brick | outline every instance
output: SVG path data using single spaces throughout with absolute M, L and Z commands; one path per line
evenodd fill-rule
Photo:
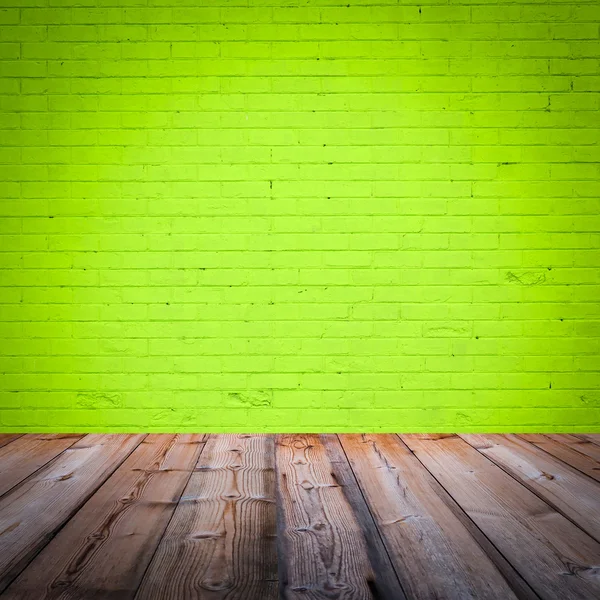
M 0 365 L 4 374 L 0 396 L 0 430 L 5 431 L 187 431 L 339 431 L 454 430 L 464 425 L 481 430 L 600 430 L 600 417 L 594 400 L 600 351 L 599 201 L 600 57 L 597 3 L 446 3 L 429 0 L 420 6 L 370 0 L 351 6 L 328 1 L 315 5 L 218 2 L 205 7 L 196 2 L 163 0 L 26 0 L 0 9 L 0 340 Z

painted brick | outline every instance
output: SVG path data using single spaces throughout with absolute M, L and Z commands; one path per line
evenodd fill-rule
M 552 0 L 542 3 L 406 2 L 363 0 L 356 4 L 333 0 L 236 2 L 212 0 L 203 7 L 191 0 L 7 0 L 0 14 L 0 431 L 600 431 L 600 150 L 600 10 L 597 2 Z

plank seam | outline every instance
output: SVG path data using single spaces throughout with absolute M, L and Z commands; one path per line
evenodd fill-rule
M 399 586 L 404 594 L 405 598 L 408 598 L 397 569 L 391 556 L 382 534 L 376 521 L 372 513 L 368 502 L 362 488 L 354 471 L 350 460 L 342 443 L 339 437 L 339 434 L 335 434 L 337 440 L 340 448 L 345 457 L 350 469 L 350 471 L 365 505 L 370 518 L 374 525 L 375 531 L 377 531 L 378 536 L 395 575 L 398 581 Z
M 598 440 L 592 439 L 594 438 L 590 438 L 585 434 L 572 434 L 576 437 L 585 442 L 588 442 L 593 444 L 597 446 L 600 446 L 600 439 Z
M 80 504 L 76 506 L 70 515 L 65 519 L 63 523 L 48 535 L 45 543 L 41 545 L 39 549 L 31 555 L 23 566 L 6 584 L 4 588 L 0 590 L 0 595 L 4 594 L 14 582 L 46 547 L 60 532 L 81 509 L 89 500 L 106 482 L 138 447 L 146 438 L 148 434 L 146 434 L 140 440 L 123 458 L 116 463 L 113 469 L 109 471 L 103 479 L 99 480 L 99 484 L 85 496 Z M 74 443 L 76 443 L 88 436 L 85 435 Z
M 409 445 L 404 442 L 399 434 L 395 434 L 401 444 L 405 446 L 431 476 L 443 494 L 437 494 L 448 507 L 461 521 L 471 536 L 507 582 L 509 586 L 518 598 L 529 599 L 537 598 L 542 599 L 523 577 L 516 568 L 477 524 L 454 498 L 447 488 L 435 477 L 435 475 L 410 447 Z M 488 552 L 489 549 L 493 549 L 504 563 L 512 570 L 513 575 L 517 578 L 520 588 L 513 586 L 514 582 L 506 576 L 505 569 L 499 565 L 497 559 Z M 482 540 L 487 541 L 488 549 L 482 544 Z M 479 537 L 473 534 L 473 530 L 479 532 Z M 470 526 L 466 525 L 470 522 Z
M 13 438 L 5 442 L 0 442 L 0 448 L 4 448 L 18 439 L 20 439 L 24 435 L 26 434 L 16 434 L 16 437 Z
M 460 439 L 478 452 L 478 453 L 503 471 L 519 484 L 532 493 L 543 502 L 549 506 L 553 510 L 569 521 L 579 529 L 586 535 L 600 544 L 600 538 L 597 538 L 586 530 L 579 524 L 566 514 L 556 505 L 550 500 L 544 497 L 533 488 L 529 486 L 526 482 L 489 456 L 486 455 L 459 435 Z
M 72 444 L 63 449 L 62 451 L 41 465 L 34 471 L 32 472 L 23 479 L 15 484 L 4 492 L 0 494 L 0 500 L 7 494 L 17 489 L 21 486 L 28 482 L 28 480 L 37 474 L 42 469 L 46 467 L 56 461 L 68 450 L 75 444 L 82 440 L 86 434 L 82 434 L 80 438 L 74 438 Z M 10 444 L 17 440 L 13 440 L 8 444 Z M 25 436 L 20 436 L 18 439 Z
M 568 462 L 546 450 L 546 449 L 534 442 L 522 438 L 521 434 L 516 434 L 519 439 L 546 453 L 547 455 L 582 474 L 597 484 L 600 482 L 589 475 L 589 474 Z M 562 446 L 579 454 L 584 459 L 588 459 L 597 463 L 600 467 L 600 463 L 589 456 L 578 451 L 576 447 L 571 447 L 571 445 L 549 438 L 552 441 L 554 441 Z M 547 436 L 544 434 L 540 434 L 542 435 Z
M 143 573 L 139 580 L 139 584 L 136 588 L 132 598 L 137 598 L 140 589 L 143 583 L 157 553 L 165 534 L 169 527 L 173 519 L 179 505 L 182 497 L 185 492 L 191 478 L 205 449 L 210 436 L 205 435 L 203 440 L 197 444 L 202 445 L 199 454 L 181 488 L 181 492 L 178 497 L 177 502 L 167 522 L 152 554 L 152 555 L 148 561 Z

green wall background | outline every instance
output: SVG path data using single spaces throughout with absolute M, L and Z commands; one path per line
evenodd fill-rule
M 595 1 L 508 2 L 345 0 L 2 0 L 0 11 L 1 381 L 1 431 L 600 431 L 600 144 L 600 5 Z

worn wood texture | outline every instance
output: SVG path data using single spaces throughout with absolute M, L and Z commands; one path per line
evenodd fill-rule
M 573 521 L 598 541 L 600 541 L 600 485 L 571 467 L 551 457 L 546 453 L 518 437 L 509 435 L 461 435 L 462 438 L 510 474 L 543 499 L 550 505 Z
M 0 434 L 0 448 L 1 448 L 22 436 L 22 434 Z
M 600 596 L 600 580 L 597 566 L 600 562 L 600 544 L 458 436 L 437 440 L 420 439 L 416 435 L 400 436 L 421 461 L 541 598 L 556 600 L 589 600 Z
M 52 537 L 55 533 L 128 456 L 143 439 L 145 435 L 88 435 L 66 450 L 57 458 L 0 499 L 0 590 L 4 590 L 14 578 Z
M 434 597 L 461 600 L 465 598 L 498 599 L 516 598 L 508 584 L 472 536 L 440 496 L 443 492 L 439 485 L 395 435 L 363 435 L 340 435 L 341 441 L 376 521 L 409 598 L 428 600 Z
M 25 435 L 0 449 L 0 497 L 24 480 L 33 473 L 56 457 L 83 437 L 82 435 L 54 434 L 45 434 L 41 435 Z
M 598 462 L 600 462 L 600 445 L 584 437 L 564 434 L 559 436 L 555 435 L 548 435 L 549 438 L 560 441 L 561 443 L 566 444 L 573 449 L 581 453 Z
M 204 435 L 149 435 L 48 545 L 5 593 L 4 598 L 16 600 L 63 600 L 80 598 L 88 600 L 117 597 L 121 600 L 133 598 L 195 465 L 203 445 Z
M 377 527 L 355 475 L 337 435 L 325 434 L 319 436 L 321 442 L 325 448 L 331 469 L 331 474 L 333 478 L 340 486 L 356 518 L 365 538 L 368 557 L 373 570 L 374 580 L 372 585 L 374 596 L 378 598 L 392 598 L 396 600 L 405 600 L 406 597 Z
M 382 600 L 463 599 L 578 600 L 600 598 L 600 544 L 592 536 L 598 536 L 600 518 L 599 445 L 593 435 L 446 435 L 203 435 L 183 434 L 61 436 L 52 434 L 0 437 L 0 484 L 6 491 L 0 498 L 0 600 L 308 600 Z
M 277 598 L 277 563 L 275 547 L 276 521 L 273 437 L 265 435 L 231 435 L 210 436 L 196 469 L 192 476 L 145 576 L 136 598 L 140 599 L 183 600 L 221 599 L 234 600 L 267 600 Z
M 359 600 L 376 598 L 375 575 L 373 567 L 370 563 L 365 536 L 356 517 L 338 482 L 332 474 L 332 468 L 324 446 L 317 435 L 282 435 L 277 437 L 276 456 L 278 489 L 281 513 L 279 532 L 280 555 L 284 557 L 281 563 L 281 597 L 287 600 L 334 598 Z
M 557 436 L 536 434 L 521 434 L 518 437 L 532 444 L 558 459 L 594 479 L 600 482 L 600 462 L 591 457 L 585 452 L 580 451 L 582 445 L 588 445 L 593 446 L 597 449 L 600 457 L 600 446 L 585 442 L 573 436 L 561 435 Z M 570 438 L 574 438 L 575 442 L 570 441 Z
M 600 445 L 600 434 L 576 434 L 576 436 L 585 441 L 586 441 Z

